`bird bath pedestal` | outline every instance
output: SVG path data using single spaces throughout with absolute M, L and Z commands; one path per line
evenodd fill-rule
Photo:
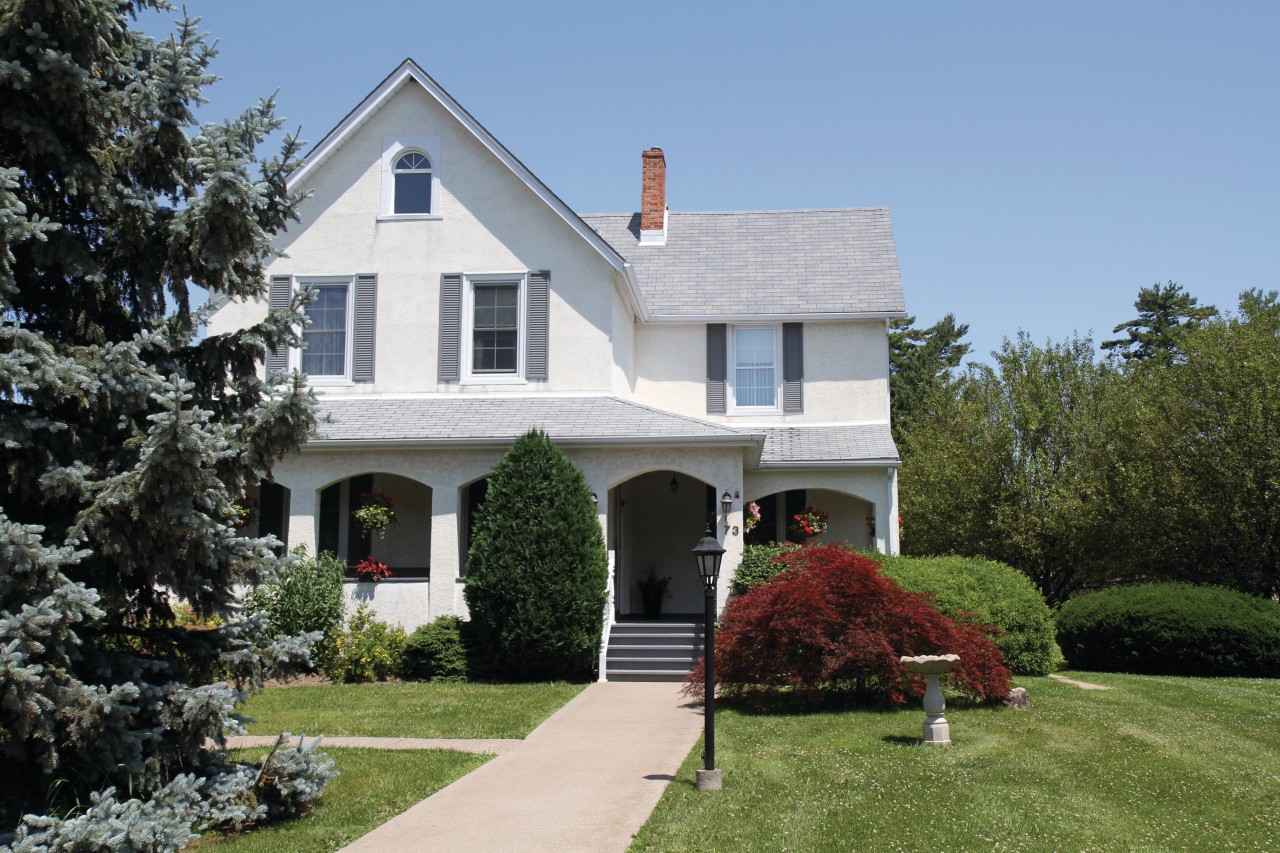
M 901 656 L 900 660 L 910 672 L 926 675 L 927 685 L 923 703 L 926 714 L 926 718 L 923 729 L 923 742 L 927 745 L 951 745 L 949 725 L 943 714 L 945 702 L 939 683 L 939 676 L 951 671 L 960 659 L 957 654 L 939 655 Z

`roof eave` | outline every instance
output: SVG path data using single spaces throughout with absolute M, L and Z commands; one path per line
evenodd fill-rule
M 769 313 L 736 314 L 732 313 L 675 315 L 651 315 L 645 318 L 647 322 L 658 323 L 711 323 L 728 322 L 732 323 L 801 321 L 805 322 L 900 319 L 910 315 L 904 310 L 897 311 L 843 312 Z
M 781 461 L 761 461 L 757 467 L 762 470 L 773 469 L 808 470 L 816 470 L 836 468 L 895 468 L 900 467 L 902 461 L 898 458 L 873 458 L 863 459 Z
M 520 437 L 515 435 L 508 437 L 413 438 L 391 439 L 313 439 L 304 446 L 304 452 L 330 452 L 355 449 L 363 450 L 374 449 L 394 450 L 448 448 L 507 448 Z M 757 434 L 678 436 L 569 437 L 557 436 L 553 434 L 552 438 L 558 446 L 584 448 L 641 447 L 650 446 L 677 447 L 704 447 L 709 446 L 732 447 L 753 447 L 763 443 L 764 436 Z

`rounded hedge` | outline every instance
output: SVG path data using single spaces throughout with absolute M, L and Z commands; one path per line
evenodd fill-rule
M 962 618 L 963 613 L 975 614 L 977 621 L 1000 628 L 1005 633 L 993 639 L 1005 656 L 1006 663 L 1014 673 L 1024 675 L 1044 675 L 1054 670 L 1062 659 L 1056 643 L 1053 615 L 1037 588 L 1027 576 L 1007 564 L 983 559 L 954 556 L 916 557 L 871 555 L 881 563 L 881 573 L 909 591 L 934 594 L 934 606 L 950 618 Z
M 1163 583 L 1131 587 L 1118 587 L 1080 596 L 1065 603 L 1058 614 L 1058 640 L 1070 666 L 1080 669 L 1162 675 L 1280 677 L 1280 603 L 1223 588 L 1182 583 Z

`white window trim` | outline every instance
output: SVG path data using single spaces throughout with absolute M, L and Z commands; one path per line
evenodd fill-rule
M 295 278 L 295 288 L 300 291 L 310 286 L 316 286 L 346 284 L 347 288 L 346 330 L 343 375 L 307 375 L 308 384 L 312 386 L 336 386 L 353 385 L 352 369 L 354 334 L 355 289 L 355 276 L 304 276 Z M 291 368 L 301 371 L 303 348 L 293 348 L 290 354 Z
M 460 385 L 503 385 L 528 384 L 525 375 L 526 365 L 528 276 L 523 272 L 465 275 L 463 281 L 461 330 L 460 341 L 461 374 Z M 517 325 L 517 366 L 514 374 L 473 373 L 472 367 L 474 343 L 474 285 L 501 282 L 518 284 L 517 301 L 518 314 Z
M 383 138 L 383 149 L 381 161 L 381 201 L 378 221 L 441 220 L 440 166 L 441 136 L 389 136 Z M 423 152 L 431 162 L 431 211 L 427 213 L 394 214 L 395 173 L 394 164 L 406 150 L 415 150 Z
M 728 326 L 726 337 L 726 375 L 726 392 L 727 415 L 756 415 L 783 414 L 782 401 L 783 382 L 782 345 L 782 329 L 780 324 L 754 323 Z M 747 329 L 769 329 L 773 331 L 775 388 L 773 406 L 747 406 L 737 404 L 736 383 L 737 366 L 735 341 L 736 331 Z

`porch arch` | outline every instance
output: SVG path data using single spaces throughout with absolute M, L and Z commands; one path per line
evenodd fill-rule
M 317 551 L 332 551 L 345 560 L 350 568 L 367 556 L 390 566 L 393 578 L 425 578 L 429 576 L 431 563 L 431 523 L 434 491 L 430 485 L 412 477 L 397 473 L 365 470 L 332 479 L 316 490 L 315 526 Z M 363 504 L 362 495 L 376 493 L 388 496 L 395 510 L 395 522 L 380 535 L 364 530 L 352 514 Z
M 718 501 L 715 484 L 680 470 L 653 467 L 611 485 L 608 494 L 608 547 L 615 552 L 615 610 L 618 617 L 636 617 L 645 614 L 645 604 L 640 582 L 650 577 L 670 580 L 665 595 L 660 599 L 662 615 L 696 614 L 703 603 L 703 593 L 689 552 L 702 536 L 708 522 L 717 524 Z

